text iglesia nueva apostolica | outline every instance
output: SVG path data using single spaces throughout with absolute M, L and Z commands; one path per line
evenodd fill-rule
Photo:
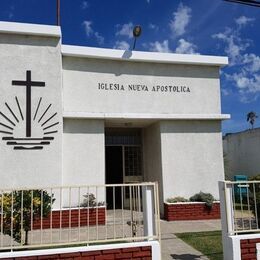
M 151 86 L 135 84 L 129 84 L 127 85 L 115 83 L 98 83 L 98 90 L 117 91 L 123 91 L 150 92 L 148 91 L 157 92 L 167 92 L 182 93 L 191 92 L 190 89 L 191 88 L 187 86 L 167 85 L 157 85 Z

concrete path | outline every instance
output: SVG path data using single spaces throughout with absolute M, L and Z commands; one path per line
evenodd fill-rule
M 175 236 L 176 233 L 195 232 L 206 231 L 221 230 L 221 225 L 220 220 L 194 221 L 184 221 L 168 222 L 161 220 L 162 246 L 162 260 L 194 260 L 201 259 L 206 260 L 208 258 Z
M 126 223 L 131 219 L 131 215 L 129 211 L 124 211 L 123 218 L 121 210 L 112 213 L 108 211 L 107 215 L 107 226 L 101 225 L 97 227 L 95 226 L 76 228 L 62 228 L 61 230 L 57 229 L 46 229 L 41 232 L 40 230 L 35 230 L 29 233 L 29 244 L 34 244 L 49 243 L 50 241 L 58 243 L 70 241 L 74 242 L 91 240 L 95 241 L 98 234 L 98 239 L 106 239 L 116 237 L 120 238 L 125 237 L 131 237 L 131 227 Z M 221 225 L 220 220 L 194 221 L 184 221 L 168 222 L 161 219 L 162 249 L 162 260 L 195 260 L 199 259 L 206 260 L 208 258 L 175 236 L 176 233 L 195 232 L 206 231 L 221 230 Z M 3 245 L 9 247 L 11 242 L 15 245 L 18 243 L 12 242 L 9 236 L 5 235 L 3 238 Z M 139 227 L 137 232 L 137 236 L 143 236 L 143 230 L 142 221 L 140 221 Z M 142 220 L 142 214 L 136 213 L 135 211 L 134 215 L 136 220 Z

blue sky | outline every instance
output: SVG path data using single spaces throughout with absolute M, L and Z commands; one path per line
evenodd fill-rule
M 135 0 L 128 1 L 116 0 L 61 0 L 61 20 L 64 44 L 68 44 L 109 48 L 119 48 L 126 49 L 131 48 L 133 43 L 132 34 L 132 26 L 139 23 L 142 27 L 142 35 L 138 40 L 136 50 L 181 53 L 197 53 L 207 55 L 228 55 L 231 64 L 221 70 L 222 113 L 230 113 L 233 119 L 223 122 L 223 133 L 245 130 L 249 128 L 246 118 L 247 112 L 254 111 L 260 115 L 260 34 L 259 26 L 260 18 L 260 8 L 230 3 L 219 0 Z M 0 20 L 44 24 L 56 24 L 56 0 L 1 0 Z M 255 126 L 260 128 L 260 118 L 257 118 Z

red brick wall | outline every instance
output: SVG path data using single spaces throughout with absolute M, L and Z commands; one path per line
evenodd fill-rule
M 91 208 L 87 209 L 85 208 L 77 209 L 67 210 L 57 211 L 53 211 L 52 214 L 52 228 L 60 228 L 60 215 L 61 213 L 62 227 L 69 227 L 69 221 L 71 218 L 71 227 L 76 227 L 81 226 L 94 225 L 96 225 L 97 222 L 99 225 L 105 225 L 106 211 L 105 207 L 102 207 L 97 209 L 95 208 Z M 42 228 L 46 229 L 50 228 L 50 225 L 51 215 L 47 216 L 49 217 L 43 218 L 42 223 Z M 34 219 L 33 228 L 34 230 L 39 229 L 41 228 L 41 222 L 39 218 L 35 220 Z M 80 217 L 80 222 L 79 219 L 79 215 Z
M 241 255 L 241 260 L 257 260 L 257 256 L 256 245 L 258 243 L 260 243 L 260 238 L 256 238 L 258 239 L 245 239 L 240 241 Z
M 204 203 L 184 203 L 166 204 L 165 202 L 164 207 L 164 213 L 165 219 L 168 221 L 185 220 L 197 220 L 216 219 L 220 219 L 220 203 L 214 203 L 211 209 L 207 208 Z
M 119 249 L 101 250 L 97 251 L 79 252 L 74 253 L 58 254 L 53 255 L 37 256 L 26 257 L 8 258 L 4 258 L 9 260 L 11 259 L 14 260 L 28 260 L 51 259 L 61 259 L 80 260 L 78 259 L 85 260 L 112 260 L 116 259 L 118 260 L 122 259 L 127 260 L 125 259 L 146 260 L 152 260 L 152 250 L 150 246 L 145 246 L 147 247 L 141 247 L 123 248 Z

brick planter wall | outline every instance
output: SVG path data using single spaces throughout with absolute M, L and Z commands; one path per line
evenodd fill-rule
M 259 243 L 260 243 L 260 238 L 256 238 L 258 239 L 246 239 L 240 240 L 241 256 L 241 260 L 257 260 L 257 255 L 256 244 Z
M 142 247 L 132 247 L 126 248 L 112 249 L 93 251 L 81 252 L 67 253 L 47 255 L 41 255 L 22 257 L 3 258 L 3 259 L 24 260 L 52 259 L 68 259 L 95 260 L 111 259 L 110 260 L 118 259 L 116 260 L 125 259 L 152 260 L 152 251 L 151 246 L 144 246 Z
M 164 216 L 167 221 L 188 220 L 199 220 L 216 219 L 220 219 L 220 204 L 219 202 L 215 202 L 212 207 L 211 209 L 208 209 L 203 202 L 185 202 L 183 203 L 164 203 Z
M 106 216 L 106 208 L 104 207 L 99 207 L 98 209 L 96 208 L 88 208 L 90 209 L 85 208 L 77 209 L 66 210 L 58 211 L 60 210 L 55 211 L 55 209 L 52 213 L 52 228 L 60 228 L 60 213 L 61 215 L 62 224 L 61 227 L 64 228 L 69 227 L 69 220 L 71 220 L 71 227 L 76 227 L 80 226 L 95 225 L 98 223 L 99 225 L 103 225 L 105 224 Z M 51 225 L 51 215 L 47 216 L 49 217 L 43 218 L 42 223 L 42 228 L 45 229 L 49 229 Z M 33 221 L 33 229 L 36 230 L 41 228 L 41 222 L 39 218 Z M 79 219 L 79 215 L 80 217 L 80 222 Z

